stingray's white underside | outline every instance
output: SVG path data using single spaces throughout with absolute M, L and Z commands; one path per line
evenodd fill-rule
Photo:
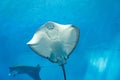
M 66 60 L 76 45 L 78 41 L 79 35 L 79 29 L 75 27 L 70 24 L 71 25 L 64 25 L 53 22 L 48 22 L 46 23 L 39 28 L 35 33 L 32 39 L 27 43 L 37 54 L 49 59 L 50 61 L 58 63 L 60 65 L 65 64 Z

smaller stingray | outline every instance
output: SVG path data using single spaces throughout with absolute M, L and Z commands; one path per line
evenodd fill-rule
M 36 67 L 28 66 L 15 66 L 9 67 L 9 74 L 7 75 L 15 77 L 17 74 L 26 74 L 30 76 L 33 80 L 41 80 L 39 76 L 40 68 L 40 66 L 38 64 Z
M 64 75 L 64 79 L 66 80 L 66 76 L 65 72 L 64 65 L 69 56 L 72 52 L 76 45 L 77 44 L 80 32 L 78 28 L 70 24 L 66 25 L 59 24 L 54 22 L 49 21 L 49 22 L 46 23 L 39 28 L 35 33 L 32 39 L 27 43 L 33 51 L 34 51 L 39 55 L 50 60 L 52 62 L 58 63 L 62 68 Z

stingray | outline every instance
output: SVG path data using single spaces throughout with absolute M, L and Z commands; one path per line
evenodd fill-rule
M 75 49 L 76 45 L 78 42 L 80 31 L 78 28 L 71 24 L 67 24 L 65 25 L 56 23 L 56 22 L 49 21 L 47 22 L 40 27 L 34 34 L 31 40 L 27 43 L 32 50 L 39 55 L 43 57 L 48 59 L 49 60 L 54 63 L 58 63 L 58 65 L 62 67 L 63 72 L 64 76 L 64 80 L 66 80 L 66 75 L 64 65 L 66 62 L 66 61 L 74 49 Z
M 19 66 L 20 65 L 16 66 L 13 66 L 9 67 L 9 74 L 7 75 L 15 77 L 16 75 L 21 74 L 26 74 L 30 76 L 33 80 L 41 80 L 39 74 L 41 67 L 40 69 L 39 63 L 38 65 L 34 67 L 32 66 L 23 66 L 25 65 Z

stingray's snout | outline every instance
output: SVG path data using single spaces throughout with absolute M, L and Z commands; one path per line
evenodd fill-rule
M 34 34 L 31 40 L 26 43 L 29 45 L 33 45 L 38 44 L 41 38 L 41 36 L 39 36 L 40 34 L 36 32 L 36 34 Z

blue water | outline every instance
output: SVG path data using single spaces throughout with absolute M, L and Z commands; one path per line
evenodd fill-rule
M 80 32 L 80 37 L 79 42 L 76 48 L 70 56 L 65 67 L 66 68 L 67 80 L 120 80 L 120 0 L 1 0 L 0 3 L 0 80 L 32 80 L 29 76 L 22 74 L 24 75 L 17 75 L 17 76 L 13 78 L 8 76 L 9 69 L 8 68 L 13 65 L 22 65 L 35 66 L 39 63 L 41 67 L 40 76 L 42 80 L 63 80 L 63 76 L 61 68 L 56 64 L 49 61 L 39 56 L 32 51 L 26 44 L 32 37 L 34 33 L 39 27 L 41 25 L 48 21 L 54 21 L 62 24 L 66 24 L 70 23 L 75 25 L 80 28 L 81 34 Z

